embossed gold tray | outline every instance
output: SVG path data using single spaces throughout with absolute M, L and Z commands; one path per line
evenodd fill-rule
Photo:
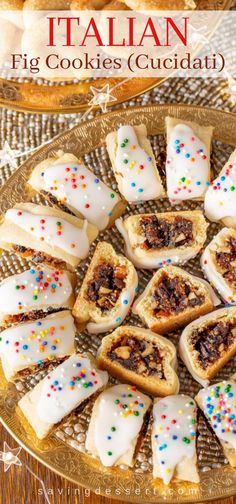
M 199 485 L 181 482 L 174 482 L 166 488 L 160 480 L 152 480 L 152 469 L 150 443 L 150 421 L 144 439 L 138 450 L 135 464 L 132 470 L 122 467 L 104 468 L 98 460 L 86 454 L 84 444 L 86 432 L 94 399 L 90 400 L 83 409 L 79 409 L 62 422 L 46 440 L 38 441 L 31 428 L 23 418 L 17 408 L 17 403 L 20 397 L 43 377 L 49 368 L 40 370 L 13 384 L 7 384 L 0 369 L 0 413 L 2 423 L 15 439 L 29 452 L 41 462 L 65 478 L 99 493 L 131 502 L 201 502 L 234 495 L 236 491 L 236 470 L 230 468 L 214 435 L 210 430 L 203 416 L 199 413 L 199 431 L 197 447 L 201 481 Z M 165 145 L 164 122 L 167 115 L 214 126 L 214 135 L 212 157 L 212 166 L 215 173 L 219 171 L 236 144 L 236 116 L 225 112 L 198 107 L 182 106 L 152 105 L 113 112 L 97 117 L 70 130 L 43 147 L 26 161 L 12 176 L 0 192 L 0 210 L 4 212 L 18 201 L 23 201 L 30 198 L 26 183 L 28 176 L 35 165 L 46 157 L 54 155 L 58 149 L 73 153 L 81 157 L 111 186 L 116 190 L 116 185 L 104 143 L 105 135 L 123 123 L 136 124 L 143 122 L 147 127 L 160 171 L 164 180 Z M 27 262 L 5 253 L 1 257 L 0 272 L 0 280 L 9 275 L 21 271 L 27 267 Z M 179 361 L 180 392 L 190 394 L 193 398 L 200 387 L 191 377 L 183 364 Z M 96 352 L 101 337 L 82 333 L 76 336 L 78 350 Z M 123 252 L 123 242 L 117 230 L 114 228 L 99 235 L 99 240 L 104 239 L 112 242 L 118 252 Z M 137 211 L 159 211 L 170 210 L 170 204 L 166 198 L 157 202 L 148 202 L 141 205 Z M 236 359 L 232 360 L 218 375 L 216 380 L 227 378 L 235 372 Z M 201 275 L 198 257 L 186 264 L 186 269 L 195 274 Z M 78 287 L 94 251 L 95 243 L 89 257 L 78 269 Z M 152 274 L 147 271 L 139 270 L 140 286 L 143 289 Z M 219 226 L 212 223 L 209 227 L 208 240 L 217 232 Z M 124 322 L 142 325 L 137 317 L 131 316 Z M 198 204 L 187 202 L 180 209 L 195 208 Z M 177 332 L 168 336 L 175 344 L 179 336 Z M 35 201 L 49 204 L 44 200 L 37 196 Z M 128 205 L 126 215 L 132 213 L 132 209 Z
M 97 88 L 102 88 L 105 84 L 109 83 L 111 91 L 114 88 L 111 94 L 117 99 L 108 106 L 121 103 L 138 96 L 141 94 L 150 90 L 161 83 L 166 78 L 132 78 L 132 82 L 124 78 L 110 78 L 98 78 L 94 80 L 73 82 L 58 83 L 32 79 L 25 82 L 15 79 L 0 78 L 0 107 L 4 107 L 25 112 L 50 113 L 68 113 L 81 112 L 89 108 L 89 103 L 93 96 L 90 89 L 91 85 Z M 226 10 L 230 8 L 232 0 L 196 0 L 198 10 Z

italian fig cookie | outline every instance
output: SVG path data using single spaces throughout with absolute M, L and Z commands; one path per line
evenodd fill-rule
M 75 284 L 75 276 L 68 272 L 61 270 L 57 270 L 43 266 L 35 266 L 23 272 L 6 278 L 0 284 L 0 325 L 5 326 L 14 323 L 36 318 L 50 311 L 65 308 L 72 309 L 74 302 L 73 288 Z
M 220 309 L 199 318 L 187 326 L 184 330 L 180 338 L 179 345 L 179 354 L 193 378 L 203 386 L 206 387 L 219 371 L 236 353 L 236 307 L 229 307 Z
M 127 315 L 137 292 L 138 278 L 136 271 L 132 263 L 126 257 L 117 254 L 111 245 L 106 242 L 99 242 L 97 246 L 93 257 L 84 279 L 73 309 L 73 314 L 76 319 L 78 324 L 82 327 L 86 327 L 87 331 L 94 334 L 102 333 L 115 328 L 120 325 Z
M 86 219 L 100 230 L 102 230 L 113 223 L 116 218 L 121 214 L 125 206 L 118 194 L 112 190 L 106 185 L 74 155 L 69 153 L 63 153 L 63 151 L 59 151 L 56 157 L 47 159 L 38 164 L 33 170 L 28 183 L 32 186 L 35 190 L 51 196 L 59 203 L 65 206 L 75 215 Z
M 96 400 L 93 409 L 86 440 L 86 449 L 92 454 L 98 457 L 103 465 L 107 467 L 122 464 L 132 467 L 134 463 L 135 450 L 141 431 L 145 415 L 151 404 L 151 399 L 147 396 L 137 390 L 136 387 L 124 384 L 118 384 L 103 391 Z
M 107 373 L 98 369 L 92 356 L 79 354 L 74 354 L 58 366 L 31 390 L 19 401 L 18 406 L 34 430 L 39 439 L 45 438 L 53 428 L 57 424 L 65 417 L 92 395 L 107 384 L 108 378 Z
M 182 264 L 196 256 L 203 246 L 206 239 L 207 223 L 201 211 L 196 210 L 194 211 L 186 211 L 131 215 L 124 219 L 120 218 L 116 220 L 116 226 L 124 239 L 125 245 L 125 253 L 135 266 L 139 268 L 151 269 L 161 267 L 167 264 Z
M 113 170 L 117 181 L 119 190 L 126 200 L 132 203 L 136 203 L 164 197 L 165 193 L 156 165 L 154 156 L 150 142 L 147 137 L 147 130 L 145 125 L 141 124 L 136 126 L 124 125 L 120 127 L 117 131 L 108 134 L 106 138 L 106 143 Z
M 198 317 L 213 310 L 214 306 L 220 303 L 219 299 L 215 295 L 213 290 L 208 283 L 200 278 L 194 276 L 180 268 L 168 265 L 158 270 L 151 279 L 143 292 L 136 300 L 132 309 L 133 313 L 138 315 L 145 324 L 153 331 L 162 334 L 175 330 Z
M 19 375 L 26 374 L 26 371 L 41 365 L 64 357 L 74 353 L 75 349 L 74 343 L 75 337 L 75 328 L 73 318 L 68 310 L 53 314 L 44 318 L 14 326 L 1 332 L 0 353 L 3 370 L 7 380 L 13 380 Z
M 212 240 L 205 249 L 201 258 L 201 265 L 204 273 L 207 278 L 219 293 L 224 302 L 228 304 L 232 304 L 236 303 L 236 229 L 224 227 Z
M 37 263 L 41 263 L 58 268 L 74 268 L 88 255 L 90 243 L 96 238 L 98 231 L 96 227 L 85 220 L 81 220 L 75 217 L 53 207 L 36 205 L 32 203 L 17 203 L 14 207 L 8 210 L 0 227 L 0 247 L 5 250 L 8 250 Z
M 198 405 L 205 415 L 221 444 L 225 455 L 232 467 L 236 467 L 236 386 L 235 379 L 231 379 L 222 381 L 199 391 L 195 399 Z
M 98 362 L 101 368 L 106 370 L 112 375 L 123 381 L 137 385 L 143 391 L 154 396 L 163 396 L 178 393 L 179 387 L 179 381 L 176 373 L 177 365 L 177 360 L 176 349 L 172 342 L 165 338 L 146 329 L 140 327 L 128 326 L 121 326 L 112 333 L 104 337 L 98 350 L 97 357 Z
M 199 477 L 197 467 L 196 440 L 197 420 L 197 410 L 195 401 L 191 397 L 184 395 L 174 395 L 159 399 L 154 400 L 153 413 L 152 442 L 153 460 L 153 474 L 154 478 L 161 478 L 166 486 L 173 479 L 188 481 L 195 483 L 199 483 Z
M 226 226 L 236 228 L 236 149 L 235 149 L 221 171 L 217 178 L 212 183 L 206 192 L 204 205 L 207 218 L 212 221 L 216 222 L 220 222 Z
M 167 144 L 166 174 L 167 186 L 167 196 L 172 202 L 193 199 L 203 199 L 208 186 L 210 185 L 210 164 L 211 142 L 213 130 L 212 126 L 202 126 L 194 122 L 184 121 L 170 117 L 166 117 Z

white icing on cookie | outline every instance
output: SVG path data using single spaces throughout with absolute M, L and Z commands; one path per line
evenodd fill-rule
M 99 321 L 95 322 L 89 322 L 87 325 L 87 329 L 89 333 L 93 334 L 97 334 L 101 332 L 105 332 L 109 330 L 113 329 L 119 326 L 123 321 L 127 315 L 129 311 L 134 299 L 137 292 L 138 284 L 138 276 L 135 270 L 134 273 L 134 278 L 132 287 L 124 289 L 121 293 L 116 306 L 116 311 L 112 311 L 112 319 L 109 319 L 103 322 L 101 321 L 101 317 L 99 317 Z
M 236 150 L 231 156 L 229 160 L 225 165 L 219 175 L 212 183 L 210 187 L 209 187 L 205 196 L 205 208 L 206 216 L 212 221 L 218 221 L 222 219 L 227 217 L 236 218 Z
M 197 425 L 196 416 L 196 405 L 194 401 L 191 397 L 183 395 L 176 395 L 174 396 L 169 396 L 158 401 L 154 404 L 153 411 L 154 420 L 152 436 L 153 436 L 153 455 L 158 466 L 158 471 L 164 483 L 168 485 L 174 475 L 176 466 L 185 458 L 192 459 L 196 454 L 196 429 Z
M 84 357 L 78 354 L 74 354 L 51 372 L 43 381 L 42 387 L 37 408 L 37 414 L 41 420 L 50 424 L 54 424 L 60 421 L 83 401 L 92 395 L 100 388 L 107 383 L 108 377 L 107 372 L 95 369 L 88 357 Z
M 229 443 L 236 451 L 236 382 L 228 380 L 230 381 L 223 381 L 200 391 L 197 396 L 197 400 L 200 399 L 203 410 L 211 425 L 217 437 L 221 440 Z
M 120 199 L 118 195 L 106 185 L 92 172 L 81 162 L 69 163 L 57 164 L 49 166 L 41 173 L 42 183 L 42 188 L 56 197 L 61 203 L 75 208 L 80 213 L 90 222 L 97 226 L 99 230 L 106 228 L 109 222 L 114 207 Z
M 189 251 L 185 250 L 182 252 L 182 256 L 178 255 L 175 248 L 166 250 L 162 250 L 156 257 L 149 257 L 147 252 L 141 259 L 132 247 L 130 241 L 128 233 L 125 228 L 122 218 L 118 218 L 115 222 L 117 228 L 121 234 L 124 239 L 125 243 L 125 254 L 132 262 L 137 268 L 153 269 L 161 267 L 167 264 L 183 264 L 190 259 L 196 255 L 196 251 L 189 247 Z
M 49 215 L 38 215 L 25 211 L 13 208 L 6 211 L 6 219 L 9 220 L 31 235 L 40 240 L 44 241 L 49 245 L 58 247 L 69 254 L 82 259 L 88 255 L 89 249 L 89 243 L 86 231 L 87 227 L 87 221 L 84 221 L 83 227 L 79 228 L 64 219 Z M 29 247 L 30 245 L 30 239 L 29 241 Z
M 150 398 L 137 390 L 135 386 L 120 384 L 109 388 L 100 395 L 98 400 L 99 402 L 94 427 L 94 442 L 100 459 L 104 466 L 112 466 L 126 453 L 131 449 L 134 449 L 134 444 L 136 444 L 136 439 L 142 427 L 144 416 L 151 403 Z
M 120 191 L 128 202 L 136 202 L 145 201 L 158 198 L 163 196 L 163 189 L 155 163 L 154 158 L 148 154 L 140 147 L 135 131 L 133 127 L 125 125 L 120 127 L 117 132 L 117 146 L 115 162 L 115 171 L 118 181 Z
M 196 198 L 201 198 L 204 194 L 209 184 L 210 173 L 209 166 L 209 161 L 205 144 L 195 135 L 193 130 L 189 126 L 180 123 L 175 126 L 172 131 L 170 137 L 167 147 L 166 174 L 167 182 L 167 194 L 169 199 L 174 200 L 186 200 Z
M 52 359 L 65 356 L 73 352 L 74 348 L 75 328 L 73 318 L 68 310 L 64 316 L 54 317 L 47 317 L 33 322 L 29 322 L 12 327 L 1 332 L 0 354 L 7 373 L 10 377 L 19 371 L 32 366 L 41 364 Z
M 230 250 L 226 243 L 227 238 L 233 237 L 236 242 L 236 231 L 233 229 L 223 228 L 213 239 L 206 248 L 203 253 L 201 259 L 201 266 L 205 275 L 219 293 L 222 298 L 226 303 L 231 304 L 236 303 L 236 290 L 235 283 L 232 276 L 232 281 L 228 280 L 224 275 L 224 270 L 223 272 L 217 264 L 216 257 L 216 253 L 220 253 L 223 252 L 230 255 Z M 225 240 L 225 244 L 222 246 L 222 239 Z
M 11 276 L 3 280 L 0 285 L 0 319 L 2 314 L 11 314 L 11 315 L 24 313 L 31 310 L 45 309 L 50 306 L 63 306 L 69 299 L 72 293 L 72 286 L 67 274 L 63 271 L 52 269 L 42 266 L 37 266 L 18 274 Z

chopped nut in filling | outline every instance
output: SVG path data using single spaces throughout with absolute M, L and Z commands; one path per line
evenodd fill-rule
M 41 251 L 36 251 L 30 248 L 18 245 L 13 245 L 13 249 L 17 252 L 19 252 L 22 257 L 27 258 L 25 259 L 30 258 L 33 262 L 37 263 L 41 263 L 45 262 L 55 267 L 55 268 L 64 266 L 64 261 L 55 258 Z
M 93 274 L 93 278 L 90 282 L 87 289 L 87 298 L 92 301 L 104 312 L 113 308 L 115 305 L 119 297 L 121 292 L 125 287 L 126 283 L 127 269 L 125 265 L 121 265 L 113 266 L 105 263 L 101 263 L 101 264 L 95 267 Z
M 179 276 L 171 278 L 164 272 L 161 278 L 155 288 L 152 296 L 154 300 L 153 306 L 154 316 L 163 317 L 172 314 L 177 314 L 188 308 L 198 306 L 204 303 L 205 299 L 204 295 L 198 291 L 198 288 L 192 285 L 185 279 Z
M 163 359 L 160 350 L 156 344 L 128 335 L 121 338 L 113 344 L 107 355 L 113 361 L 115 361 L 128 370 L 135 372 L 143 376 L 157 375 L 161 379 L 165 379 L 163 365 Z
M 174 217 L 172 221 L 165 220 L 164 218 L 158 218 L 154 215 L 150 215 L 142 218 L 141 221 L 141 227 L 144 233 L 145 237 L 145 241 L 143 246 L 147 249 L 159 249 L 165 247 L 172 248 L 181 246 L 186 245 L 190 245 L 193 241 L 193 235 L 192 222 L 189 220 L 180 216 Z
M 222 352 L 227 351 L 234 342 L 236 337 L 236 326 L 229 322 L 223 321 L 218 321 L 220 322 L 215 322 L 208 325 L 199 329 L 195 329 L 192 333 L 191 338 L 192 344 L 194 348 L 198 353 L 198 360 L 202 367 L 206 369 L 208 365 L 215 363 L 221 356 Z
M 236 288 L 236 239 L 232 237 L 228 241 L 227 239 L 227 244 L 228 252 L 216 252 L 216 261 L 221 270 L 222 274 L 222 275 L 235 290 Z

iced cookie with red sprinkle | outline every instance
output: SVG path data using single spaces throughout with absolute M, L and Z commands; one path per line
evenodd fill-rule
M 144 420 L 145 415 L 151 404 L 151 400 L 149 397 L 137 390 L 135 386 L 124 384 L 120 384 L 109 388 L 102 392 L 97 399 L 94 405 L 86 440 L 86 448 L 92 454 L 98 457 L 103 465 L 108 467 L 121 464 L 133 467 L 135 450 L 140 434 Z
M 24 258 L 29 259 L 36 263 L 42 263 L 52 267 L 64 269 L 64 268 L 73 269 L 88 255 L 91 242 L 95 239 L 98 233 L 98 228 L 84 220 L 79 219 L 73 216 L 53 207 L 37 205 L 30 203 L 17 203 L 14 207 L 8 210 L 0 227 L 0 248 L 17 254 Z
M 210 162 L 211 142 L 213 130 L 212 126 L 202 126 L 194 122 L 187 121 L 183 121 L 168 116 L 166 119 L 167 143 L 166 176 L 167 186 L 167 196 L 173 203 L 191 199 L 203 199 L 206 191 L 210 183 Z
M 47 313 L 58 309 L 65 308 L 73 308 L 74 299 L 73 288 L 75 284 L 75 275 L 66 271 L 58 270 L 43 266 L 35 266 L 23 272 L 6 278 L 0 284 L 0 326 L 6 326 L 10 324 L 37 318 Z
M 92 395 L 107 384 L 108 376 L 105 371 L 100 371 L 96 366 L 95 360 L 89 354 L 74 354 L 57 367 L 22 398 L 18 404 L 22 412 L 34 430 L 38 438 L 42 439 L 47 436 L 54 426 Z
M 197 420 L 196 416 L 197 412 L 196 403 L 191 397 L 184 395 L 175 395 L 164 398 L 155 400 L 153 411 L 152 443 L 153 459 L 153 474 L 154 478 L 161 478 L 167 486 L 173 478 L 198 483 L 199 479 L 197 468 L 196 441 Z
M 214 179 L 207 191 L 205 196 L 205 200 L 204 204 L 205 208 L 205 212 L 208 219 L 214 222 L 220 222 L 226 226 L 236 228 L 236 149 L 235 149 L 224 166 L 216 179 Z
M 225 455 L 231 466 L 236 467 L 236 382 L 232 379 L 217 383 L 207 388 L 200 390 L 195 399 L 198 405 L 202 410 L 210 424 L 221 444 Z
M 56 157 L 47 159 L 36 166 L 32 172 L 28 184 L 36 190 L 52 197 L 61 205 L 67 208 L 75 215 L 86 219 L 100 230 L 104 229 L 113 223 L 120 215 L 125 207 L 124 203 L 116 192 L 108 187 L 97 175 L 86 166 L 85 163 L 72 154 L 59 151 Z
M 109 133 L 106 138 L 106 143 L 113 170 L 118 184 L 119 191 L 128 202 L 135 203 L 139 203 L 143 201 L 147 201 L 164 197 L 165 193 L 157 167 L 152 149 L 151 144 L 147 137 L 147 130 L 145 124 L 135 126 L 127 125 L 121 125 L 117 131 Z
M 7 380 L 12 380 L 19 376 L 23 376 L 33 371 L 36 367 L 45 365 L 53 361 L 60 360 L 75 352 L 75 345 L 74 345 L 76 330 L 73 318 L 68 309 L 41 319 L 16 325 L 1 332 L 0 339 L 0 353 L 3 370 Z

